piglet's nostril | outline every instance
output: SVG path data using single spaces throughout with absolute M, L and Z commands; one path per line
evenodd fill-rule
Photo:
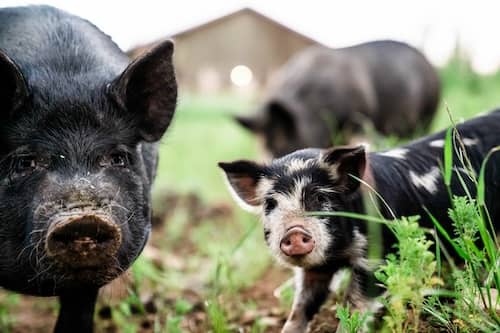
M 280 246 L 281 250 L 285 255 L 290 256 L 301 256 L 305 255 L 309 253 L 314 249 L 315 243 L 311 235 L 310 235 L 301 227 L 294 227 L 287 231 L 287 232 L 281 241 Z

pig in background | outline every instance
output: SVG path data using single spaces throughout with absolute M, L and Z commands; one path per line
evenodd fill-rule
M 172 64 L 173 44 L 166 41 L 130 64 L 127 56 L 108 37 L 89 22 L 48 6 L 35 6 L 0 9 L 0 286 L 20 293 L 42 296 L 59 296 L 61 305 L 55 332 L 92 332 L 94 307 L 99 288 L 117 277 L 130 266 L 141 252 L 148 238 L 151 227 L 150 190 L 157 164 L 157 144 L 172 120 L 176 104 L 177 87 Z
M 439 102 L 440 84 L 438 76 L 434 68 L 419 51 L 403 43 L 392 41 L 375 41 L 350 47 L 335 49 L 320 47 L 312 47 L 296 55 L 280 69 L 273 79 L 267 99 L 255 115 L 235 117 L 240 124 L 264 139 L 265 149 L 275 157 L 282 156 L 296 150 L 308 147 L 326 148 L 334 144 L 345 144 L 356 136 L 363 135 L 364 126 L 372 126 L 379 134 L 409 137 L 418 130 L 426 130 L 430 124 Z

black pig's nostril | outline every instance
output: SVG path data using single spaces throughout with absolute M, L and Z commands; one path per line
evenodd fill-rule
M 57 242 L 67 243 L 72 242 L 83 242 L 83 243 L 92 241 L 93 242 L 100 243 L 112 240 L 114 237 L 114 231 L 112 227 L 104 225 L 100 225 L 97 223 L 82 223 L 74 222 L 63 228 L 58 229 L 53 232 L 52 239 Z
M 121 232 L 117 225 L 111 221 L 104 215 L 90 213 L 83 215 L 60 216 L 57 220 L 53 221 L 47 235 L 46 244 L 47 254 L 55 259 L 59 262 L 72 266 L 81 267 L 97 266 L 109 260 L 116 254 L 121 243 Z

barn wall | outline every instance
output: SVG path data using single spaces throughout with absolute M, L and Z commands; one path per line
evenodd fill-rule
M 185 89 L 194 90 L 200 90 L 200 76 L 211 82 L 217 82 L 220 89 L 230 89 L 232 85 L 229 74 L 233 67 L 240 64 L 248 66 L 253 72 L 255 82 L 259 88 L 266 84 L 270 74 L 289 59 L 295 52 L 313 44 L 313 42 L 287 29 L 251 13 L 244 12 L 214 23 L 206 25 L 175 37 L 176 50 L 174 59 L 180 85 Z

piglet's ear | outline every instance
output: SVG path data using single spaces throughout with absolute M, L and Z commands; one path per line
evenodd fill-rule
M 9 118 L 20 107 L 25 103 L 28 95 L 27 86 L 22 73 L 16 63 L 0 50 L 0 115 L 1 119 Z
M 244 160 L 227 163 L 220 162 L 218 165 L 225 173 L 231 193 L 240 206 L 244 209 L 255 213 L 262 203 L 258 195 L 257 190 L 259 183 L 263 178 L 263 168 L 259 165 L 250 161 L 242 161 Z
M 177 96 L 177 85 L 172 60 L 172 56 L 174 47 L 172 41 L 165 41 L 154 48 L 131 63 L 125 70 L 110 86 L 110 91 L 113 97 L 120 106 L 122 108 L 131 114 L 132 118 L 136 120 L 138 129 L 138 134 L 143 140 L 151 142 L 159 140 L 162 136 L 170 124 L 175 111 Z
M 365 147 L 361 145 L 362 146 L 350 147 L 338 147 L 326 150 L 322 155 L 322 163 L 328 168 L 332 178 L 337 185 L 349 193 L 354 191 L 358 188 L 360 184 L 358 180 L 352 177 L 362 178 L 365 172 L 366 160 L 366 156 Z

